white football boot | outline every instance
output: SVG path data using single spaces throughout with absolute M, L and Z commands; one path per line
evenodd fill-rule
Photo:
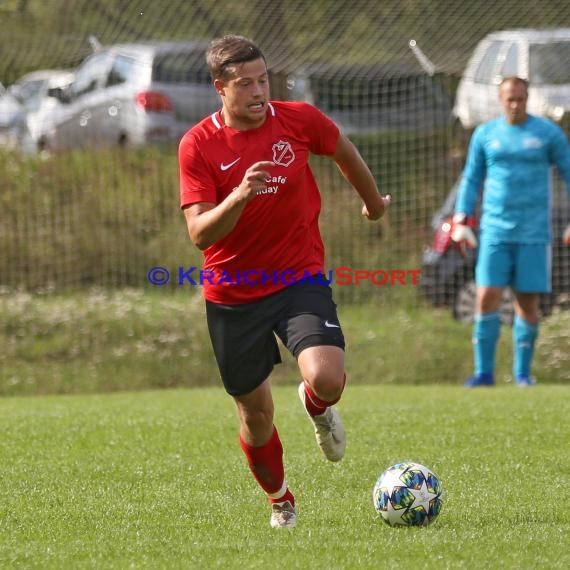
M 328 460 L 335 462 L 341 460 L 345 454 L 346 442 L 346 433 L 341 419 L 338 413 L 333 407 L 327 407 L 326 411 L 322 414 L 314 417 L 307 413 L 314 426 L 316 440 L 323 453 Z M 306 396 L 304 382 L 301 382 L 298 389 L 298 393 L 306 412 L 305 400 Z
M 273 528 L 292 528 L 296 525 L 297 519 L 296 510 L 289 500 L 281 503 L 275 503 L 271 504 L 272 510 L 270 521 L 270 526 Z

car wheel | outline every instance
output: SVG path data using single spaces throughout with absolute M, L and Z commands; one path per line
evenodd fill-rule
M 474 319 L 476 299 L 476 286 L 475 281 L 471 280 L 464 283 L 457 291 L 453 305 L 453 316 L 457 321 L 467 323 L 472 323 Z M 511 326 L 514 319 L 514 313 L 513 296 L 512 292 L 509 288 L 505 288 L 503 292 L 502 304 L 500 308 L 501 322 L 505 325 Z

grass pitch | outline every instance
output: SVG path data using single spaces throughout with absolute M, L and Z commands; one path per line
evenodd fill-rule
M 0 568 L 167 568 L 297 568 L 301 569 L 454 568 L 562 569 L 570 567 L 568 540 L 570 533 L 570 457 L 568 453 L 570 405 L 570 387 L 555 385 L 518 389 L 510 385 L 472 391 L 448 386 L 349 386 L 339 407 L 346 424 L 349 438 L 346 458 L 338 464 L 327 463 L 317 449 L 309 423 L 292 386 L 275 387 L 276 421 L 284 446 L 287 477 L 299 504 L 299 525 L 293 530 L 273 530 L 268 526 L 269 508 L 248 470 L 237 442 L 237 424 L 231 399 L 219 388 L 36 398 L 0 399 Z M 441 477 L 446 493 L 443 511 L 431 528 L 391 528 L 382 523 L 372 507 L 371 494 L 376 477 L 391 463 L 408 458 L 430 466 Z

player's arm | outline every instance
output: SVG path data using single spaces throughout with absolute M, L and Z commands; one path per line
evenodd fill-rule
M 564 178 L 566 182 L 566 187 L 569 199 L 570 201 L 570 144 L 563 130 L 556 125 L 554 141 L 551 147 L 552 151 L 552 160 L 556 165 L 560 173 Z M 570 245 L 570 224 L 568 224 L 563 233 L 563 241 L 566 245 Z
M 472 228 L 474 224 L 472 218 L 477 200 L 486 172 L 486 164 L 482 136 L 482 129 L 478 128 L 474 133 L 469 147 L 467 159 L 458 190 L 451 236 L 452 240 L 457 243 L 462 254 L 464 254 L 467 247 L 473 249 L 477 247 L 478 243 Z
M 364 204 L 362 214 L 370 220 L 376 220 L 380 218 L 387 209 L 390 203 L 390 196 L 382 197 L 378 190 L 376 182 L 366 163 L 355 146 L 346 136 L 341 133 L 338 140 L 336 150 L 333 158 L 345 178 L 354 188 L 363 200 Z
M 473 215 L 478 197 L 486 174 L 486 163 L 482 128 L 480 127 L 475 130 L 470 143 L 465 167 L 462 176 L 457 196 L 455 212 L 464 214 L 468 216 Z
M 266 188 L 266 181 L 270 174 L 265 169 L 275 165 L 268 161 L 255 163 L 247 169 L 241 183 L 218 205 L 207 202 L 200 202 L 192 204 L 184 208 L 184 212 L 190 239 L 199 249 L 204 250 L 219 240 L 227 236 L 234 228 L 247 204 L 256 197 L 257 193 Z

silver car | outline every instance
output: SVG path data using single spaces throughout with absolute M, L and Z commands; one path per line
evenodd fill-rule
M 55 110 L 50 124 L 40 139 L 42 150 L 55 151 L 85 147 L 124 145 L 140 145 L 148 142 L 178 140 L 185 131 L 202 118 L 220 107 L 220 101 L 212 85 L 205 59 L 206 44 L 196 42 L 156 42 L 152 43 L 122 44 L 101 48 L 78 67 L 73 81 L 69 87 L 60 91 L 58 95 L 62 104 Z
M 62 70 L 37 70 L 23 76 L 6 90 L 0 102 L 0 146 L 22 150 L 35 149 L 37 145 L 37 138 L 43 130 L 45 130 L 55 107 L 60 103 L 53 95 L 53 89 L 64 88 L 71 83 L 73 75 L 70 71 Z
M 20 103 L 25 113 L 22 120 L 18 126 L 16 135 L 18 148 L 27 153 L 32 153 L 42 148 L 41 138 L 44 132 L 49 129 L 56 109 L 61 104 L 55 94 L 60 90 L 67 88 L 73 80 L 73 73 L 68 70 L 38 70 L 25 75 L 9 89 Z
M 454 114 L 464 128 L 470 129 L 501 114 L 501 110 L 498 95 L 498 86 L 504 77 L 516 75 L 529 80 L 529 96 L 527 108 L 528 112 L 535 115 L 548 117 L 558 122 L 562 120 L 565 114 L 570 116 L 570 28 L 559 28 L 555 29 L 523 29 L 507 30 L 491 33 L 480 41 L 468 63 L 458 87 L 454 108 Z
M 17 146 L 18 134 L 25 119 L 25 111 L 22 105 L 9 89 L 6 89 L 0 82 L 0 148 L 14 148 Z

